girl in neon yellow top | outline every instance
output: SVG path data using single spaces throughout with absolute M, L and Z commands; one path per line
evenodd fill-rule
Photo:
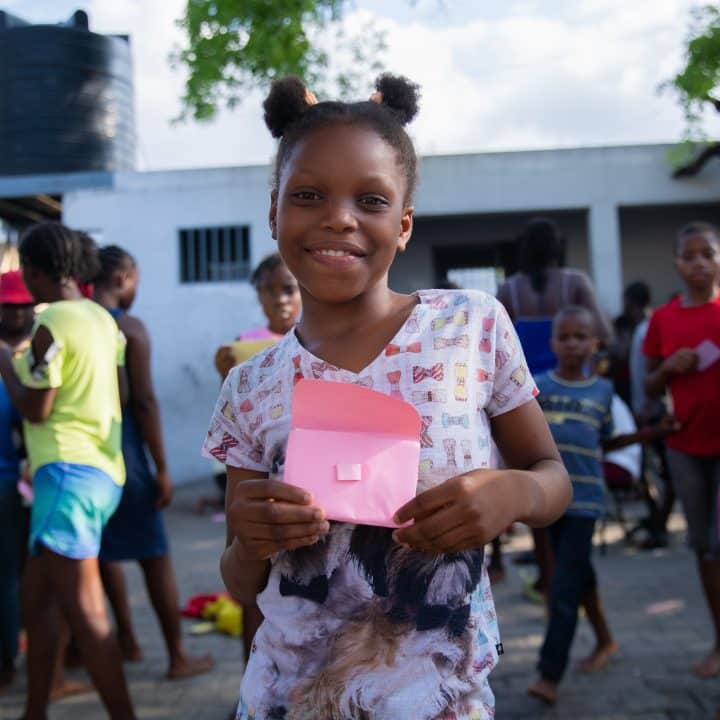
M 30 543 L 31 557 L 27 564 L 24 616 L 28 634 L 28 686 L 26 715 L 29 720 L 45 717 L 58 637 L 53 602 L 65 618 L 110 718 L 132 720 L 135 716 L 122 669 L 119 649 L 106 615 L 97 559 L 102 531 L 120 500 L 124 471 L 121 448 L 121 416 L 119 366 L 122 362 L 124 344 L 113 318 L 98 305 L 82 297 L 77 285 L 94 277 L 98 270 L 97 249 L 91 239 L 57 223 L 43 223 L 30 228 L 20 242 L 20 256 L 26 285 L 38 303 L 49 303 L 49 307 L 37 317 L 30 348 L 13 363 L 9 348 L 0 342 L 0 374 L 12 401 L 25 420 L 25 434 L 32 471 L 35 496 L 31 516 Z

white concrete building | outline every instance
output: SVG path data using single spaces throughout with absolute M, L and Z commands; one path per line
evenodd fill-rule
M 137 258 L 141 269 L 141 285 L 135 312 L 146 322 L 154 342 L 154 373 L 163 415 L 171 471 L 179 483 L 209 474 L 208 465 L 198 454 L 219 383 L 211 361 L 217 346 L 263 320 L 251 286 L 241 279 L 273 246 L 267 223 L 270 167 L 247 167 L 161 172 L 92 173 L 60 176 L 0 178 L 0 218 L 13 225 L 35 219 L 55 202 L 68 225 L 90 231 L 101 244 L 121 244 Z M 619 310 L 623 285 L 631 280 L 646 279 L 659 303 L 678 287 L 671 265 L 672 233 L 688 220 L 703 219 L 720 224 L 720 165 L 711 163 L 697 178 L 671 180 L 665 145 L 602 148 L 426 157 L 421 163 L 414 236 L 407 252 L 397 260 L 390 278 L 394 288 L 407 291 L 433 285 L 449 271 L 485 268 L 511 273 L 514 266 L 513 240 L 530 217 L 540 214 L 554 218 L 568 239 L 568 264 L 590 271 L 603 306 L 612 315 Z

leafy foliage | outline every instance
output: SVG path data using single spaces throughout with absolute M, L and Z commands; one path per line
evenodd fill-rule
M 685 116 L 686 124 L 685 136 L 682 143 L 674 148 L 670 154 L 670 161 L 678 170 L 678 174 L 692 174 L 681 171 L 687 166 L 694 169 L 697 164 L 691 160 L 697 154 L 699 145 L 705 145 L 708 139 L 703 127 L 704 110 L 711 104 L 720 113 L 720 4 L 710 4 L 693 9 L 690 27 L 686 43 L 685 66 L 673 79 L 661 85 L 660 90 L 671 90 L 676 93 Z
M 207 120 L 213 118 L 221 106 L 235 107 L 250 89 L 267 86 L 274 78 L 290 74 L 298 75 L 320 96 L 329 85 L 342 97 L 359 88 L 362 78 L 382 67 L 381 56 L 385 48 L 385 36 L 371 25 L 365 25 L 353 36 L 343 28 L 341 21 L 348 4 L 348 0 L 187 0 L 185 14 L 178 22 L 187 37 L 185 46 L 177 49 L 171 58 L 174 65 L 184 65 L 189 71 L 182 100 L 183 110 L 179 119 Z M 337 56 L 345 58 L 345 69 L 329 77 L 329 59 Z

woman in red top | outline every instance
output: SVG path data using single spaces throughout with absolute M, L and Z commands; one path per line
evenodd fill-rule
M 644 344 L 644 351 L 648 358 L 647 392 L 657 397 L 669 388 L 680 430 L 667 438 L 668 460 L 676 489 L 682 501 L 687 521 L 689 542 L 697 556 L 699 573 L 714 625 L 715 643 L 710 653 L 693 671 L 702 678 L 720 674 L 720 539 L 718 523 L 718 493 L 720 489 L 720 319 L 720 230 L 707 223 L 696 222 L 686 226 L 678 233 L 675 249 L 675 266 L 685 285 L 685 292 L 657 310 L 652 316 Z

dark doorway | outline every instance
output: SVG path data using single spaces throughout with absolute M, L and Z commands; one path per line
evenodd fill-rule
M 436 283 L 443 282 L 453 270 L 460 270 L 480 268 L 494 270 L 499 280 L 515 272 L 517 264 L 516 253 L 516 243 L 512 241 L 502 241 L 493 243 L 468 245 L 445 245 L 433 247 L 433 262 Z

